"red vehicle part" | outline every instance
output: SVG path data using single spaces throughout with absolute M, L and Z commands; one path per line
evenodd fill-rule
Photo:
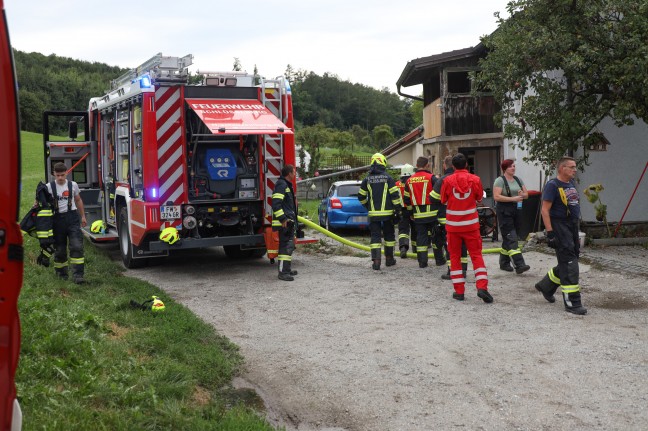
M 12 54 L 5 17 L 3 0 L 0 0 L 0 8 L 2 15 L 0 21 L 0 155 L 0 203 L 0 277 L 0 431 L 12 430 L 12 419 L 16 394 L 14 378 L 18 362 L 20 345 L 20 329 L 17 303 L 23 279 L 23 257 L 22 236 L 18 224 L 20 171 L 19 128 L 17 93 Z

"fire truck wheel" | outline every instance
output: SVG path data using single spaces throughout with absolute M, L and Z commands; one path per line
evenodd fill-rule
M 120 211 L 119 216 L 118 231 L 120 250 L 120 252 L 124 266 L 130 269 L 143 267 L 147 264 L 148 259 L 145 258 L 133 259 L 133 246 L 130 237 L 128 227 L 128 217 L 127 208 L 123 207 Z

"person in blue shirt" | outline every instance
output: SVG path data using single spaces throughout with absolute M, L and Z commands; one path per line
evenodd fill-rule
M 578 234 L 580 213 L 579 194 L 574 182 L 577 167 L 574 159 L 570 157 L 562 157 L 557 164 L 557 176 L 549 181 L 543 190 L 541 214 L 547 233 L 547 242 L 550 248 L 555 248 L 558 265 L 551 269 L 543 279 L 535 285 L 536 289 L 541 292 L 546 300 L 551 303 L 555 302 L 554 293 L 560 286 L 566 311 L 578 315 L 585 315 L 588 311 L 582 305 L 579 281 L 579 265 L 578 261 L 580 250 Z

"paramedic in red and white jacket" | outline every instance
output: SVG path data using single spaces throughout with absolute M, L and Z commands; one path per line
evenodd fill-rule
M 461 251 L 462 241 L 465 243 L 474 269 L 478 297 L 487 303 L 493 302 L 493 298 L 488 291 L 488 277 L 482 254 L 482 242 L 477 207 L 477 203 L 481 201 L 483 194 L 483 187 L 479 177 L 470 173 L 466 170 L 467 162 L 465 155 L 458 153 L 452 159 L 452 164 L 455 169 L 454 173 L 446 178 L 443 183 L 440 194 L 441 203 L 446 205 L 446 221 L 447 243 L 451 261 L 450 273 L 454 288 L 453 298 L 457 300 L 464 300 L 465 278 L 461 263 Z

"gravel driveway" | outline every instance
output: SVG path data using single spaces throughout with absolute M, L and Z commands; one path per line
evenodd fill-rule
M 641 275 L 625 275 L 581 264 L 581 277 L 584 305 L 589 308 L 588 316 L 575 316 L 565 312 L 559 297 L 555 304 L 548 304 L 533 286 L 555 262 L 554 256 L 535 251 L 524 254 L 533 270 L 519 276 L 498 270 L 497 255 L 485 255 L 494 303 L 485 305 L 475 294 L 474 279 L 470 276 L 464 303 L 452 300 L 450 283 L 439 279 L 444 269 L 432 266 L 421 270 L 414 259 L 399 260 L 396 266 L 373 272 L 368 257 L 295 253 L 292 267 L 300 272 L 294 282 L 278 281 L 275 267 L 263 259 L 231 261 L 217 249 L 178 253 L 162 265 L 126 273 L 157 285 L 241 347 L 247 366 L 238 384 L 253 386 L 265 400 L 269 420 L 290 430 L 545 430 L 647 430 L 648 422 L 648 279 Z

